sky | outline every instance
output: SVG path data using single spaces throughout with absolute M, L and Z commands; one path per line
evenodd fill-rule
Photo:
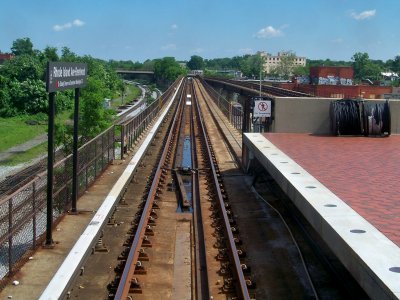
M 304 0 L 300 1 L 242 0 L 91 0 L 11 0 L 0 0 L 0 51 L 9 52 L 13 41 L 19 38 L 30 37 L 35 49 L 43 50 L 47 46 L 61 48 L 66 46 L 79 55 L 88 55 L 102 59 L 129 60 L 142 62 L 147 59 L 151 59 L 172 56 L 179 60 L 189 60 L 192 55 L 198 55 L 204 58 L 215 58 L 230 57 L 264 51 L 275 55 L 278 51 L 294 51 L 297 55 L 313 59 L 350 60 L 355 52 L 367 52 L 370 58 L 384 60 L 391 59 L 400 54 L 400 0 Z

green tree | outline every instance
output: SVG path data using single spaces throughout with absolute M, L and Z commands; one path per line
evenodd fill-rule
M 296 75 L 309 75 L 310 73 L 310 67 L 308 66 L 298 66 L 293 69 L 293 74 Z
M 80 134 L 83 136 L 84 140 L 87 140 L 94 137 L 110 126 L 112 122 L 112 112 L 105 109 L 103 105 L 104 101 L 104 92 L 106 89 L 105 83 L 101 80 L 93 77 L 88 77 L 87 85 L 82 91 L 81 100 L 81 113 Z
M 203 58 L 197 55 L 192 55 L 190 59 L 188 63 L 187 62 L 187 67 L 191 70 L 200 70 L 204 69 L 204 62 Z
M 296 65 L 295 64 L 296 55 L 293 51 L 289 51 L 284 53 L 280 56 L 280 60 L 277 65 L 272 71 L 271 73 L 276 75 L 284 79 L 289 79 L 290 77 L 293 73 Z
M 11 49 L 12 53 L 17 56 L 20 55 L 31 55 L 34 53 L 33 50 L 33 44 L 30 39 L 31 38 L 21 38 L 14 41 L 13 42 Z
M 355 79 L 359 81 L 366 79 L 377 80 L 380 76 L 381 69 L 380 66 L 370 60 L 369 57 L 368 53 L 366 53 L 356 52 L 352 57 L 353 64 L 354 74 Z
M 20 55 L 11 60 L 6 61 L 3 66 L 0 70 L 0 74 L 1 74 L 9 79 L 15 79 L 22 82 L 27 79 L 44 79 L 45 70 L 43 65 L 38 58 L 28 55 Z
M 245 76 L 248 77 L 255 78 L 259 78 L 260 74 L 260 70 L 261 72 L 263 68 L 263 60 L 261 56 L 259 55 L 249 55 L 241 62 L 241 66 L 240 69 Z
M 43 54 L 46 60 L 49 61 L 58 61 L 59 59 L 59 57 L 57 53 L 58 49 L 56 47 L 52 47 L 48 46 L 43 50 Z
M 185 74 L 185 70 L 177 63 L 174 57 L 163 57 L 165 58 L 155 60 L 154 65 L 154 75 L 157 81 L 164 83 L 172 83 L 178 76 L 183 75 Z
M 4 75 L 3 77 L 0 73 L 0 116 L 3 117 L 8 117 L 12 116 L 16 114 L 16 109 L 12 106 L 11 99 L 10 91 L 8 86 L 9 80 Z
M 21 82 L 16 80 L 12 80 L 8 85 L 11 98 L 11 104 L 18 112 L 26 114 L 36 114 L 41 112 L 46 113 L 48 105 L 47 95 L 44 82 L 38 79 L 28 79 Z
M 77 57 L 77 55 L 73 52 L 70 49 L 70 48 L 64 46 L 61 50 L 61 57 L 63 61 L 75 61 Z
M 54 136 L 55 144 L 56 148 L 61 147 L 65 157 L 72 153 L 73 149 L 73 126 L 68 124 L 55 123 L 55 127 Z
M 149 71 L 153 71 L 155 66 L 155 60 L 151 60 L 147 59 L 147 60 L 143 62 L 142 67 L 139 69 Z
M 393 60 L 389 60 L 387 64 L 389 69 L 394 72 L 398 73 L 400 76 L 400 57 L 398 54 Z

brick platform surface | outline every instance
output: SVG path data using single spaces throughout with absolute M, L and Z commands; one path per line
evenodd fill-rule
M 294 160 L 373 225 L 396 244 L 400 247 L 400 135 L 395 135 L 385 138 L 363 137 L 348 137 L 316 136 L 305 134 L 290 134 L 266 133 L 265 137 Z

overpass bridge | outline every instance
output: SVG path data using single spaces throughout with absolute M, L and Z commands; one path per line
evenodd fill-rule
M 116 73 L 121 75 L 124 79 L 135 79 L 139 78 L 148 79 L 153 79 L 154 77 L 154 73 L 153 71 L 143 70 L 132 70 L 120 69 L 116 69 Z

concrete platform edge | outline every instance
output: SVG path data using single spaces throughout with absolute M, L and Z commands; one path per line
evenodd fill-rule
M 400 273 L 390 272 L 389 268 L 400 267 L 400 248 L 391 241 L 361 216 L 294 161 L 259 133 L 245 133 L 243 138 L 244 143 L 257 159 L 271 175 L 328 245 L 372 299 L 399 299 L 400 291 Z M 364 230 L 364 233 L 353 232 L 350 230 Z

